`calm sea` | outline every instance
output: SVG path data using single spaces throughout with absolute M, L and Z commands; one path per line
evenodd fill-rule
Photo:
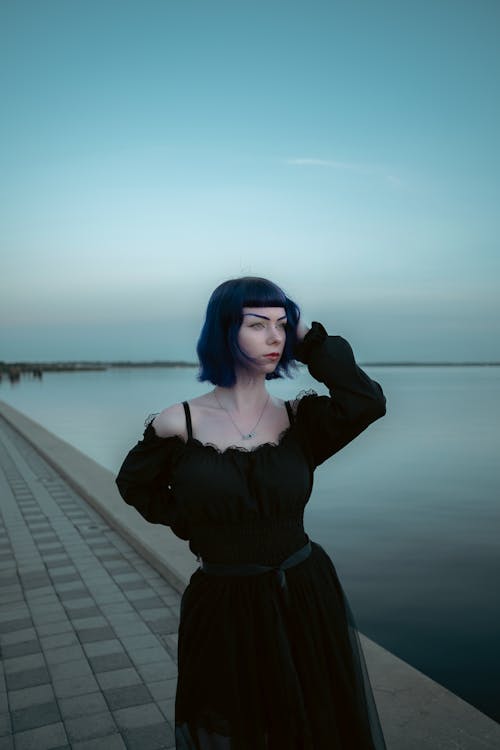
M 307 509 L 306 528 L 311 538 L 323 545 L 335 563 L 361 631 L 500 722 L 500 532 L 500 367 L 370 367 L 366 371 L 382 384 L 388 400 L 388 414 L 317 471 L 315 490 Z M 126 451 L 140 438 L 145 417 L 167 405 L 201 393 L 208 388 L 196 382 L 194 369 L 132 368 L 98 372 L 45 374 L 41 382 L 26 378 L 14 387 L 4 380 L 0 387 L 0 398 L 36 420 L 108 468 L 116 472 Z M 295 379 L 270 384 L 272 392 L 286 399 L 311 386 L 323 391 L 304 371 Z

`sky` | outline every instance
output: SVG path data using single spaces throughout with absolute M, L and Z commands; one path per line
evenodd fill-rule
M 193 359 L 209 293 L 224 279 L 247 274 L 272 278 L 299 304 L 306 320 L 320 320 L 331 333 L 348 337 L 360 361 L 500 360 L 500 180 L 500 4 L 495 0 L 350 1 L 235 0 L 2 0 L 0 7 L 0 360 Z

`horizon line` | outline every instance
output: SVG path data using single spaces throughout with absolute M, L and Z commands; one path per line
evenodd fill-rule
M 81 366 L 113 367 L 164 366 L 168 367 L 177 366 L 198 367 L 200 363 L 184 360 L 131 360 L 121 359 L 115 360 L 81 359 L 69 359 L 67 360 L 34 360 L 0 361 L 0 372 L 7 372 L 9 368 L 25 368 L 73 366 L 75 369 Z M 500 366 L 500 360 L 383 360 L 379 361 L 372 361 L 358 362 L 357 364 L 364 367 L 386 366 Z

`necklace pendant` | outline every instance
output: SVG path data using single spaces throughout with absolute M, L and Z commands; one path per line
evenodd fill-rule
M 241 433 L 241 431 L 228 410 L 219 400 L 216 393 L 215 388 L 213 392 L 214 397 L 218 404 L 220 408 L 224 410 L 235 428 L 240 436 L 242 440 L 250 440 L 255 437 L 257 428 L 261 421 L 265 411 L 270 399 L 270 394 L 267 395 L 267 398 L 265 403 L 260 414 L 259 418 L 254 426 L 251 431 L 245 433 Z

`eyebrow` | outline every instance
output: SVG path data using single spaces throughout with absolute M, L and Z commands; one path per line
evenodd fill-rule
M 270 320 L 271 319 L 267 316 L 254 313 L 244 313 L 243 316 L 252 316 L 265 319 L 268 320 Z M 282 320 L 286 318 L 287 316 L 285 315 L 278 318 L 278 320 Z

